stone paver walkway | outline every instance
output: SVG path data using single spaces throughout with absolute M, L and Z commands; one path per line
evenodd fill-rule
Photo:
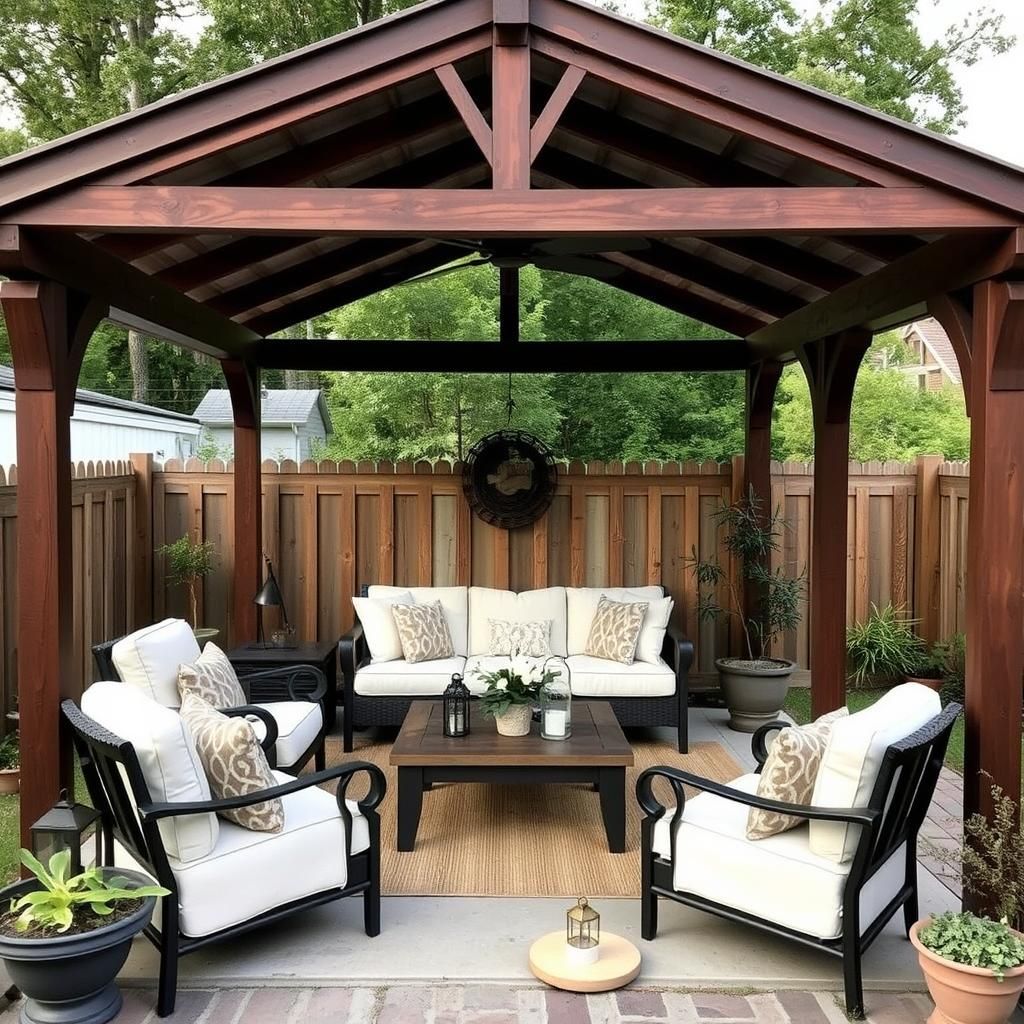
M 179 990 L 175 1015 L 166 1019 L 174 1024 L 643 1024 L 647 1022 L 668 1024 L 848 1024 L 836 993 L 796 991 L 753 994 L 626 989 L 616 993 L 586 996 L 533 987 L 440 985 L 373 988 L 278 988 L 203 990 Z M 929 998 L 920 994 L 867 993 L 869 1024 L 922 1024 L 933 1008 Z M 156 1024 L 153 990 L 126 989 L 124 1006 L 115 1024 Z M 16 1003 L 0 1015 L 0 1024 L 15 1024 L 20 1007 Z

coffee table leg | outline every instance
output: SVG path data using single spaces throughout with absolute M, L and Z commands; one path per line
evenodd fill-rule
M 422 769 L 414 767 L 398 767 L 398 802 L 397 849 L 401 852 L 413 851 L 422 807 L 422 798 L 424 786 Z
M 600 768 L 598 781 L 601 808 L 609 849 L 613 853 L 621 853 L 625 851 L 625 768 Z

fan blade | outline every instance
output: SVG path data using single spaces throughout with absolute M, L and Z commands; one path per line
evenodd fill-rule
M 605 280 L 611 279 L 623 273 L 624 268 L 619 265 L 595 259 L 568 255 L 538 257 L 533 262 L 537 268 Z
M 416 284 L 442 277 L 465 268 L 489 264 L 490 260 L 485 257 L 481 257 L 458 263 L 449 265 L 428 273 L 399 282 L 394 287 L 401 287 Z
M 430 239 L 433 241 L 446 245 L 464 249 L 473 252 L 483 252 L 484 248 L 483 244 L 480 240 L 458 239 Z
M 621 252 L 638 251 L 649 248 L 649 242 L 643 237 L 600 237 L 580 238 L 564 237 L 541 241 L 534 246 L 534 250 L 551 256 L 574 255 L 608 252 Z

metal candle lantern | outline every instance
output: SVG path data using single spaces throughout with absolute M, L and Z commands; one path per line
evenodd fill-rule
M 45 866 L 53 855 L 66 849 L 71 852 L 69 875 L 77 875 L 83 870 L 82 849 L 89 827 L 95 825 L 96 850 L 94 863 L 98 865 L 102 863 L 101 829 L 99 825 L 101 813 L 85 805 L 68 801 L 66 791 L 62 791 L 60 800 L 30 827 L 32 852 Z
M 571 713 L 571 690 L 569 684 L 559 673 L 543 686 L 540 692 L 541 720 L 541 738 L 549 740 L 563 740 L 569 738 L 572 732 Z
M 470 692 L 461 675 L 454 674 L 449 685 L 444 692 L 442 704 L 443 718 L 443 733 L 445 737 L 460 738 L 467 736 L 470 730 Z
M 577 965 L 593 964 L 599 957 L 600 925 L 600 915 L 590 906 L 586 897 L 580 897 L 576 905 L 568 910 L 566 926 L 567 960 Z

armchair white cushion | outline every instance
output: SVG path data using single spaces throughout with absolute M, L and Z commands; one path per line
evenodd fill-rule
M 580 654 L 568 657 L 567 661 L 570 671 L 570 686 L 573 696 L 607 699 L 622 697 L 661 697 L 674 695 L 676 688 L 675 671 L 659 658 L 656 664 L 639 661 L 626 665 L 621 663 Z
M 469 590 L 469 631 L 468 652 L 470 656 L 488 655 L 490 638 L 489 619 L 503 620 L 512 622 L 551 621 L 549 640 L 552 654 L 561 657 L 567 656 L 566 633 L 567 626 L 566 591 L 565 587 L 553 587 L 516 593 L 512 591 L 472 586 Z
M 158 623 L 138 630 L 119 640 L 111 649 L 111 658 L 121 680 L 140 690 L 163 706 L 170 708 L 179 708 L 178 672 L 180 664 L 192 664 L 200 657 L 201 651 L 191 628 L 185 620 L 168 618 Z
M 209 800 L 211 796 L 209 785 L 190 733 L 177 712 L 152 699 L 139 689 L 111 681 L 97 681 L 85 690 L 81 703 L 84 712 L 102 726 L 134 746 L 151 799 L 155 802 L 185 802 Z M 167 853 L 186 863 L 209 856 L 218 841 L 220 823 L 213 813 L 161 819 L 159 827 Z
M 278 736 L 275 746 L 276 763 L 285 766 L 295 765 L 315 740 L 323 725 L 321 704 L 309 701 L 297 700 L 265 703 L 256 705 L 272 714 L 278 729 Z M 251 722 L 260 742 L 265 738 L 266 732 L 262 722 L 255 720 Z
M 450 632 L 455 656 L 466 657 L 468 650 L 468 630 L 469 616 L 467 587 L 400 587 L 381 585 L 371 585 L 368 589 L 368 597 L 372 599 L 388 598 L 394 600 L 404 595 L 411 595 L 414 604 L 424 604 L 440 600 Z

